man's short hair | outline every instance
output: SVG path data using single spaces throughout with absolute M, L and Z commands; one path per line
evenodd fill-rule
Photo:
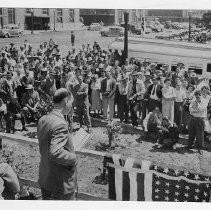
M 56 91 L 53 97 L 53 102 L 56 103 L 61 103 L 63 100 L 64 99 L 67 97 L 68 97 L 68 93 L 67 89 L 63 88 L 61 88 L 57 90 Z

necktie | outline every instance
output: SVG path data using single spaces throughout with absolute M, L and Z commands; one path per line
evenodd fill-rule
M 156 86 L 153 86 L 153 90 L 152 95 L 156 94 L 155 93 L 155 90 Z

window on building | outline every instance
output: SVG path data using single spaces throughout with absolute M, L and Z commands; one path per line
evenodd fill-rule
M 123 12 L 124 11 L 120 10 L 118 12 L 118 19 L 120 25 L 123 21 Z
M 42 10 L 42 14 L 47 15 L 49 15 L 49 9 L 47 8 L 43 8 Z
M 132 22 L 136 22 L 137 21 L 136 14 L 136 10 L 133 10 L 131 16 L 131 20 Z
M 25 11 L 25 13 L 30 14 L 31 12 L 31 8 L 26 8 Z
M 8 23 L 10 24 L 14 24 L 15 22 L 15 9 L 13 8 L 8 8 Z
M 63 13 L 62 9 L 57 9 L 57 21 L 58 23 L 62 23 L 63 21 Z
M 207 72 L 211 72 L 211 63 L 207 63 Z
M 202 65 L 196 65 L 198 66 L 194 65 L 190 65 L 188 69 L 188 70 L 192 70 L 197 74 L 202 75 L 203 68 Z
M 69 22 L 74 22 L 74 9 L 69 9 Z

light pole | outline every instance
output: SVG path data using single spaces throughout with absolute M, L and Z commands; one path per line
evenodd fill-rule
M 188 40 L 190 43 L 191 39 L 191 11 L 188 11 L 189 21 L 189 33 Z
M 34 34 L 34 10 L 35 9 L 31 8 L 31 34 Z
M 124 23 L 125 28 L 124 35 L 124 63 L 125 61 L 128 57 L 128 25 L 129 13 L 130 12 L 126 11 L 124 13 L 124 19 L 125 25 Z
M 55 24 L 56 20 L 56 9 L 53 10 L 54 14 L 54 30 L 55 32 L 55 28 L 56 22 Z

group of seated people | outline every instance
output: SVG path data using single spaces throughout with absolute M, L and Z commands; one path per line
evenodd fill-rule
M 153 111 L 148 114 L 143 123 L 146 133 L 147 137 L 161 145 L 160 148 L 165 149 L 173 149 L 174 145 L 178 142 L 179 138 L 179 131 L 178 126 L 174 123 L 172 124 L 170 120 L 166 117 L 163 117 L 162 113 L 160 112 L 159 107 L 155 107 Z

